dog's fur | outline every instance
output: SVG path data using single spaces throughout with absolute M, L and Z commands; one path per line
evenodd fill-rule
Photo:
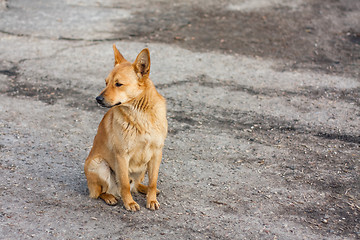
M 146 194 L 147 200 L 146 207 L 152 210 L 159 209 L 160 205 L 156 198 L 157 192 L 157 181 L 159 168 L 162 157 L 162 150 L 167 133 L 166 104 L 165 99 L 158 93 L 149 77 L 150 67 L 150 54 L 148 49 L 141 50 L 134 63 L 128 62 L 120 53 L 114 43 L 115 66 L 106 79 L 106 87 L 96 99 L 100 105 L 111 108 L 103 118 L 98 128 L 91 151 L 85 162 L 84 168 L 91 198 L 100 198 L 110 205 L 115 205 L 120 196 L 126 209 L 135 212 L 141 208 L 133 199 L 130 191 L 136 191 Z M 149 182 L 148 186 L 141 184 L 147 171 Z

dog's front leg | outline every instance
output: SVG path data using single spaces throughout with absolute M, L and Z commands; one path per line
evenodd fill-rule
M 151 159 L 148 164 L 148 172 L 149 182 L 147 194 L 147 202 L 146 207 L 152 210 L 156 210 L 160 208 L 160 205 L 156 198 L 157 192 L 157 182 L 159 169 L 162 157 L 162 151 L 161 149 L 157 151 L 156 151 Z
M 118 155 L 116 161 L 117 159 L 117 165 L 116 174 L 119 182 L 120 194 L 126 210 L 131 211 L 136 211 L 140 210 L 140 206 L 133 200 L 130 190 L 129 176 L 129 172 L 128 161 L 122 157 L 122 156 Z

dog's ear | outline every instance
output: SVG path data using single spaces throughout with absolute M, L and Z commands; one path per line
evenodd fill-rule
M 115 61 L 114 66 L 115 66 L 125 60 L 125 59 L 116 47 L 116 46 L 114 43 L 113 46 Z
M 148 76 L 150 71 L 150 53 L 148 49 L 144 49 L 140 52 L 135 61 L 133 64 L 135 71 L 138 74 L 140 74 L 141 78 L 145 76 Z

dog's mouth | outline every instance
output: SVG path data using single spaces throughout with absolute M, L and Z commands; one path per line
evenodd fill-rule
M 113 107 L 116 106 L 121 105 L 121 102 L 119 102 L 115 104 L 109 107 Z
M 120 105 L 121 105 L 121 102 L 117 103 L 113 105 L 108 105 L 104 103 L 99 103 L 99 104 L 101 107 L 110 108 Z

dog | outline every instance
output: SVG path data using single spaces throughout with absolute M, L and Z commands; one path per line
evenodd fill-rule
M 131 192 L 138 192 L 146 194 L 146 207 L 151 210 L 158 210 L 160 205 L 157 199 L 158 190 L 157 183 L 159 169 L 162 158 L 162 151 L 167 133 L 166 102 L 163 96 L 159 94 L 149 77 L 150 69 L 150 54 L 147 48 L 142 50 L 133 63 L 128 62 L 113 44 L 115 62 L 114 67 L 105 80 L 106 87 L 95 100 L 103 107 L 110 108 L 103 118 L 99 125 L 97 133 L 94 139 L 93 146 L 85 162 L 84 169 L 91 198 L 100 198 L 110 205 L 116 205 L 121 197 L 126 210 L 137 211 L 141 208 L 133 199 Z M 148 186 L 141 184 L 147 171 L 148 177 Z

